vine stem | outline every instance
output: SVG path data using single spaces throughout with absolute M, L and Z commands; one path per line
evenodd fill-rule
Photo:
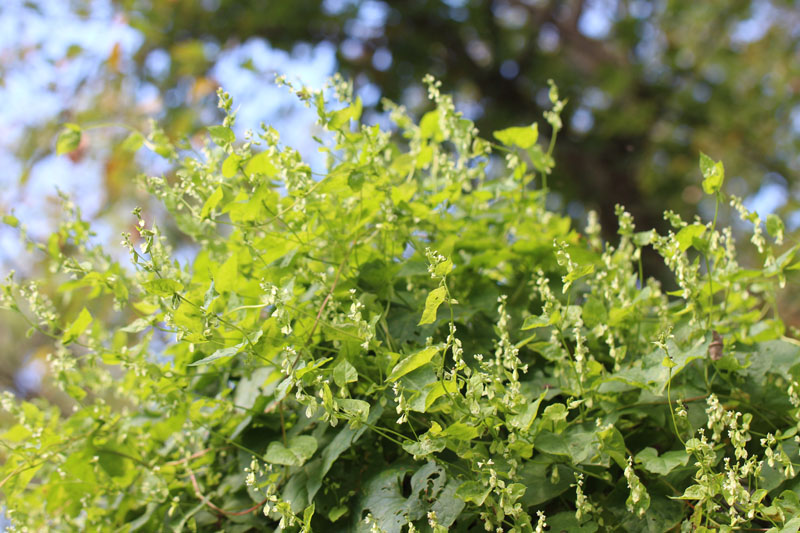
M 255 511 L 265 504 L 268 498 L 264 498 L 262 501 L 247 509 L 240 511 L 228 511 L 221 508 L 216 505 L 203 495 L 197 482 L 195 475 L 191 468 L 186 467 L 192 483 L 195 494 L 202 503 L 218 513 L 227 516 L 240 516 L 248 514 Z

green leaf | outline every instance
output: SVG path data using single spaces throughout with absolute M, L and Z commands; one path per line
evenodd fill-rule
M 546 391 L 541 393 L 539 397 L 533 402 L 527 404 L 522 408 L 520 410 L 518 414 L 512 415 L 507 419 L 509 425 L 514 428 L 523 431 L 523 432 L 528 430 L 537 416 L 540 405 L 546 395 Z
M 588 265 L 583 265 L 575 269 L 567 274 L 564 278 L 564 283 L 571 283 L 578 279 L 588 275 L 594 272 L 595 267 L 592 263 Z
M 235 141 L 235 136 L 232 130 L 225 126 L 217 125 L 207 127 L 207 129 L 210 135 L 215 144 L 219 146 L 224 146 Z
M 663 359 L 662 360 L 662 366 L 666 368 L 673 368 L 677 366 L 678 366 L 670 357 L 665 355 Z
M 238 267 L 238 257 L 236 253 L 232 253 L 219 268 L 214 278 L 216 287 L 219 293 L 234 291 L 237 285 L 239 276 Z
M 356 382 L 358 379 L 358 374 L 356 369 L 346 359 L 335 366 L 333 373 L 333 379 L 335 384 L 343 389 L 347 383 Z
M 388 382 L 393 382 L 401 377 L 426 364 L 439 352 L 439 347 L 434 346 L 430 346 L 408 356 L 395 365 L 387 379 Z
M 237 154 L 231 154 L 223 161 L 221 169 L 223 177 L 230 178 L 234 176 L 238 170 L 241 159 Z
M 429 409 L 437 399 L 447 394 L 458 394 L 458 383 L 454 380 L 452 381 L 436 381 L 428 390 L 425 400 L 425 412 Z
M 693 239 L 700 237 L 706 230 L 705 226 L 701 224 L 693 224 L 682 228 L 676 235 L 676 236 L 681 252 L 685 252 L 693 243 Z
M 274 441 L 269 444 L 264 458 L 266 462 L 288 466 L 301 466 L 307 462 L 314 454 L 318 446 L 317 441 L 314 437 L 307 435 L 301 435 L 288 439 L 288 448 L 280 442 Z
M 466 481 L 459 486 L 455 493 L 455 495 L 464 501 L 474 503 L 478 506 L 482 506 L 491 489 L 480 482 L 476 481 Z
M 561 318 L 559 311 L 554 311 L 548 316 L 530 316 L 526 318 L 520 330 L 525 330 L 537 328 L 550 326 L 559 322 Z
M 335 130 L 339 130 L 344 126 L 349 126 L 350 120 L 359 120 L 362 112 L 362 102 L 360 97 L 358 97 L 355 103 L 349 106 L 331 113 L 328 125 L 329 129 Z
M 423 139 L 432 139 L 436 142 L 440 142 L 444 139 L 439 124 L 439 112 L 437 108 L 436 110 L 430 111 L 423 115 L 420 121 L 420 134 Z
M 79 147 L 82 135 L 82 129 L 77 125 L 67 123 L 69 124 L 64 124 L 64 127 L 59 134 L 56 143 L 56 155 L 62 155 L 71 152 Z
M 270 153 L 265 151 L 258 154 L 250 158 L 244 168 L 244 172 L 248 177 L 252 177 L 260 175 L 271 177 L 275 176 L 277 174 L 277 170 L 272 162 Z
M 317 370 L 333 359 L 329 357 L 314 361 L 313 363 L 307 365 L 300 368 L 295 372 L 295 376 L 297 379 L 301 379 L 308 374 L 312 376 L 312 377 L 317 375 Z
M 766 222 L 766 227 L 768 234 L 774 238 L 778 236 L 783 234 L 785 229 L 784 224 L 780 217 L 774 214 L 768 214 Z
M 457 440 L 468 441 L 478 437 L 480 434 L 479 430 L 473 426 L 461 422 L 457 422 L 447 427 L 440 435 L 453 438 Z
M 343 505 L 332 508 L 328 515 L 328 517 L 331 522 L 335 522 L 349 511 L 349 507 L 345 506 L 346 505 Z
M 438 277 L 442 277 L 449 273 L 453 269 L 453 264 L 450 259 L 446 259 L 437 265 L 434 270 L 434 275 Z
M 303 522 L 310 530 L 311 520 L 314 514 L 315 510 L 315 504 L 313 503 L 307 507 L 304 511 L 303 516 Z
M 538 141 L 538 124 L 534 122 L 531 126 L 525 127 L 512 127 L 493 132 L 494 137 L 506 146 L 511 146 L 515 145 L 523 149 L 527 149 L 533 146 Z
M 142 146 L 144 144 L 145 138 L 140 132 L 134 131 L 127 136 L 125 140 L 121 143 L 120 148 L 125 151 L 130 152 L 135 152 L 139 150 Z
M 366 422 L 368 418 L 370 410 L 370 404 L 364 400 L 356 399 L 338 399 L 336 403 L 339 408 L 356 420 L 362 422 Z
M 446 297 L 446 289 L 443 287 L 439 287 L 429 292 L 426 299 L 425 308 L 418 324 L 419 325 L 429 324 L 435 322 L 438 308 L 444 301 Z
M 91 323 L 93 319 L 88 310 L 84 306 L 78 316 L 68 328 L 64 331 L 62 338 L 62 343 L 66 345 L 77 339 L 88 327 Z
M 647 231 L 637 232 L 633 234 L 633 241 L 635 245 L 640 247 L 645 246 L 651 243 L 655 238 L 657 234 L 656 234 L 655 230 L 649 230 Z
M 243 351 L 244 343 L 241 343 L 234 346 L 217 350 L 209 356 L 189 364 L 186 366 L 198 366 L 208 364 L 216 360 L 237 355 Z
M 2 218 L 3 223 L 7 225 L 15 228 L 19 226 L 19 221 L 15 216 L 11 215 L 4 215 Z
M 183 285 L 179 281 L 168 279 L 156 279 L 144 283 L 144 286 L 147 291 L 153 294 L 163 297 L 170 297 L 183 289 Z
M 204 219 L 210 215 L 219 203 L 223 196 L 223 192 L 221 187 L 217 187 L 213 193 L 207 198 L 202 207 L 200 215 L 200 219 Z
M 700 155 L 700 168 L 704 178 L 702 185 L 703 189 L 706 194 L 712 194 L 716 193 L 720 190 L 724 180 L 724 168 L 721 161 L 715 163 L 709 156 L 701 152 Z
M 635 455 L 635 462 L 642 465 L 644 469 L 654 474 L 665 476 L 675 469 L 681 466 L 686 466 L 690 457 L 688 453 L 682 450 L 666 452 L 660 456 L 654 448 L 647 447 Z

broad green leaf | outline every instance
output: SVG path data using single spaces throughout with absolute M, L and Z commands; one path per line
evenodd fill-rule
M 651 243 L 655 238 L 658 234 L 653 230 L 648 230 L 634 233 L 632 239 L 635 245 L 640 247 L 645 246 Z
M 296 370 L 295 375 L 296 379 L 301 379 L 308 374 L 313 376 L 317 374 L 317 370 L 333 359 L 329 357 L 317 360 L 300 368 Z
M 314 454 L 318 445 L 316 439 L 309 435 L 301 435 L 288 439 L 288 448 L 280 442 L 276 441 L 271 442 L 268 447 L 264 458 L 268 463 L 290 466 L 301 466 L 307 462 Z
M 768 234 L 774 238 L 784 234 L 784 223 L 778 215 L 772 214 L 768 214 L 766 222 L 766 227 Z
M 436 381 L 428 390 L 425 400 L 425 412 L 429 409 L 437 399 L 447 394 L 458 394 L 458 383 L 454 380 L 452 381 Z
M 343 126 L 348 126 L 351 120 L 359 120 L 362 112 L 362 102 L 360 97 L 358 97 L 356 102 L 345 108 L 332 112 L 328 127 L 333 130 L 337 130 L 342 129 Z
M 479 506 L 483 505 L 486 498 L 490 492 L 491 488 L 478 481 L 466 481 L 458 487 L 455 493 L 456 496 L 467 502 L 471 502 Z
M 315 504 L 313 503 L 307 507 L 304 511 L 303 516 L 303 523 L 310 526 L 312 517 L 313 517 L 315 510 Z
M 337 406 L 343 411 L 360 422 L 366 422 L 368 418 L 370 410 L 370 404 L 364 400 L 356 399 L 338 399 L 336 402 Z
M 594 533 L 599 530 L 598 524 L 592 520 L 585 522 L 581 522 L 577 520 L 574 511 L 566 511 L 557 514 L 551 517 L 547 517 L 547 523 L 550 527 L 550 531 L 557 532 L 582 533 Z
M 721 161 L 715 163 L 709 156 L 701 152 L 700 155 L 700 166 L 704 179 L 702 184 L 704 192 L 707 194 L 714 194 L 720 190 L 724 180 L 724 168 Z
M 635 455 L 636 463 L 641 464 L 644 469 L 654 474 L 665 476 L 675 469 L 681 466 L 686 466 L 690 457 L 688 453 L 682 450 L 676 451 L 668 451 L 659 456 L 657 451 L 651 447 L 647 447 Z
M 217 125 L 207 127 L 207 129 L 210 135 L 215 144 L 219 146 L 224 146 L 235 141 L 235 136 L 232 130 L 225 126 Z
M 240 156 L 236 154 L 231 154 L 223 161 L 221 169 L 223 177 L 228 178 L 235 176 L 239 168 L 239 164 L 241 160 Z
M 493 132 L 494 137 L 506 146 L 511 146 L 515 145 L 523 149 L 527 149 L 533 146 L 538 141 L 538 124 L 534 122 L 531 126 L 525 127 L 512 127 Z
M 361 436 L 367 429 L 367 425 L 363 425 L 357 429 L 346 426 L 339 430 L 337 434 L 325 448 L 320 452 L 320 460 L 312 462 L 306 467 L 309 479 L 307 487 L 309 498 L 313 499 L 322 484 L 323 479 L 339 456 L 352 446 Z M 377 403 L 371 410 L 367 422 L 373 424 L 381 415 L 384 409 Z
M 331 522 L 335 522 L 349 511 L 349 507 L 344 505 L 340 505 L 331 509 L 332 510 L 328 513 L 328 517 Z
M 418 441 L 413 441 L 403 444 L 403 449 L 408 453 L 419 458 L 428 456 L 434 453 L 440 452 L 446 448 L 446 439 L 442 438 L 432 437 L 426 434 L 421 436 Z
M 82 135 L 82 130 L 78 125 L 66 123 L 59 134 L 56 143 L 56 155 L 62 155 L 71 152 L 79 147 Z
M 588 275 L 594 272 L 595 267 L 592 263 L 588 265 L 583 265 L 575 269 L 567 274 L 564 278 L 564 283 L 571 283 L 578 279 Z
M 121 149 L 130 152 L 135 152 L 139 150 L 142 146 L 144 144 L 145 138 L 140 132 L 134 131 L 128 135 L 124 141 L 120 145 Z
M 271 160 L 272 157 L 269 152 L 265 151 L 257 154 L 250 158 L 244 168 L 244 173 L 249 177 L 260 175 L 271 177 L 275 176 L 277 174 L 277 170 Z
M 93 319 L 88 310 L 84 306 L 78 316 L 64 332 L 62 338 L 62 343 L 66 345 L 76 340 L 88 327 L 91 323 Z
M 234 346 L 227 348 L 217 350 L 209 356 L 189 364 L 186 366 L 198 366 L 208 364 L 216 360 L 223 358 L 231 357 L 240 353 L 243 351 L 243 342 Z
M 148 292 L 163 297 L 170 297 L 183 289 L 183 285 L 179 281 L 168 279 L 156 279 L 144 283 L 144 286 Z
M 438 277 L 442 277 L 449 273 L 453 269 L 453 264 L 450 259 L 446 259 L 437 265 L 434 270 L 434 275 Z
M 423 115 L 420 121 L 420 133 L 423 139 L 432 139 L 436 142 L 440 142 L 444 139 L 439 124 L 439 112 L 437 108 L 436 110 L 430 111 Z
M 238 257 L 236 253 L 232 253 L 219 268 L 214 278 L 215 285 L 219 293 L 230 292 L 234 291 L 237 285 L 239 276 L 238 267 Z
M 217 187 L 213 193 L 207 198 L 203 205 L 201 210 L 200 217 L 203 219 L 207 217 L 212 213 L 223 197 L 223 192 L 221 187 Z
M 412 492 L 407 498 L 404 494 L 404 479 L 411 468 L 405 465 L 388 466 L 371 476 L 361 490 L 361 497 L 354 513 L 359 518 L 367 513 L 371 514 L 376 526 L 386 533 L 402 533 L 409 520 L 417 520 L 424 517 L 428 508 L 427 503 L 422 500 L 419 495 Z
M 478 437 L 480 435 L 480 431 L 474 426 L 460 422 L 457 422 L 445 428 L 441 435 L 446 437 L 450 437 L 459 440 L 468 441 Z
M 680 250 L 684 253 L 692 244 L 694 239 L 699 237 L 706 231 L 706 227 L 701 224 L 693 224 L 682 228 L 676 235 Z
M 4 215 L 2 218 L 3 223 L 4 223 L 9 226 L 17 228 L 19 224 L 19 221 L 15 216 L 11 215 Z
M 523 432 L 528 430 L 532 424 L 538 413 L 539 408 L 542 401 L 546 395 L 546 391 L 541 393 L 539 397 L 533 402 L 527 404 L 521 408 L 519 414 L 511 415 L 507 420 L 510 426 Z
M 430 346 L 408 356 L 395 365 L 387 379 L 388 382 L 393 382 L 401 377 L 426 364 L 439 352 L 439 347 L 434 346 Z
M 560 321 L 560 313 L 555 311 L 549 315 L 551 316 L 530 316 L 526 318 L 520 330 L 525 330 L 550 326 Z
M 335 366 L 333 373 L 333 379 L 335 384 L 343 389 L 347 383 L 356 382 L 358 379 L 358 374 L 356 369 L 346 359 Z
M 431 291 L 430 291 L 426 299 L 425 308 L 418 324 L 419 325 L 429 324 L 435 322 L 438 308 L 444 301 L 446 297 L 446 289 L 443 287 L 439 287 Z

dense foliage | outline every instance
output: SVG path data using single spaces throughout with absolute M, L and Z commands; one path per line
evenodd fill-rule
M 782 251 L 783 223 L 774 215 L 764 221 L 723 190 L 724 166 L 701 154 L 702 187 L 722 212 L 730 209 L 749 227 L 760 264 L 746 268 L 737 262 L 737 244 L 730 229 L 666 212 L 670 232 L 636 231 L 632 216 L 617 206 L 618 239 L 604 243 L 596 214 L 582 232 L 545 206 L 564 101 L 551 84 L 546 119 L 553 133 L 543 144 L 536 124 L 497 131 L 485 141 L 430 78 L 426 82 L 436 108 L 416 123 L 390 102 L 391 128 L 360 125 L 362 106 L 349 84 L 337 79 L 324 91 L 287 85 L 304 102 L 316 108 L 329 136 L 318 140 L 329 162 L 322 174 L 311 169 L 269 126 L 235 140 L 232 99 L 220 91 L 223 124 L 210 127 L 203 145 L 174 144 L 159 130 L 129 135 L 124 149 L 148 148 L 178 165 L 174 180 L 145 175 L 140 181 L 165 207 L 164 213 L 135 210 L 136 230 L 122 238 L 133 262 L 120 262 L 95 243 L 90 226 L 67 197 L 63 203 L 68 217 L 46 243 L 31 240 L 13 214 L 4 217 L 62 278 L 56 303 L 40 291 L 36 281 L 6 278 L 0 305 L 29 321 L 31 334 L 50 339 L 49 375 L 73 400 L 65 413 L 41 400 L 23 401 L 6 392 L 1 405 L 15 419 L 2 434 L 0 482 L 10 517 L 24 530 L 139 531 L 337 531 L 648 531 L 756 528 L 796 531 L 800 518 L 796 471 L 800 418 L 800 345 L 786 337 L 775 308 L 776 294 L 797 267 L 795 246 Z M 640 256 L 645 247 L 657 252 L 673 274 L 678 290 L 668 293 L 645 274 Z M 168 216 L 200 249 L 193 259 L 181 261 L 160 228 Z M 66 153 L 80 145 L 82 129 L 68 124 L 58 138 L 57 149 Z

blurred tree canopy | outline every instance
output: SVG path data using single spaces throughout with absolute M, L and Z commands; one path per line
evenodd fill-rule
M 213 109 L 216 85 L 213 68 L 225 53 L 255 39 L 300 56 L 321 43 L 335 50 L 336 69 L 356 80 L 358 86 L 422 112 L 422 77 L 429 72 L 443 81 L 443 89 L 456 93 L 459 105 L 485 135 L 498 128 L 538 121 L 546 104 L 547 78 L 555 79 L 569 99 L 563 142 L 557 146 L 558 174 L 550 184 L 578 216 L 585 208 L 597 208 L 606 227 L 614 231 L 614 203 L 626 204 L 642 226 L 660 226 L 664 207 L 690 214 L 701 199 L 695 160 L 700 150 L 724 161 L 729 176 L 737 177 L 740 194 L 755 193 L 765 180 L 794 198 L 798 186 L 788 187 L 800 165 L 800 5 L 791 1 L 718 2 L 621 0 L 572 1 L 516 0 L 406 0 L 398 3 L 375 0 L 297 0 L 290 2 L 264 2 L 252 0 L 112 0 L 114 16 L 141 35 L 139 44 L 124 50 L 118 43 L 98 68 L 86 71 L 78 96 L 64 112 L 84 120 L 115 116 L 127 123 L 143 120 L 143 110 L 126 106 L 143 87 L 156 92 L 167 132 L 174 137 L 190 135 L 200 126 L 203 110 Z M 53 132 L 52 124 L 44 137 L 28 134 L 20 155 L 33 157 Z M 91 19 L 102 3 L 72 0 L 70 7 L 76 16 Z M 49 0 L 31 0 L 19 9 L 41 10 Z M 76 61 L 82 50 L 70 47 L 63 61 Z M 252 57 L 240 61 L 242 69 L 259 70 Z M 107 171 L 117 171 L 123 160 Z

